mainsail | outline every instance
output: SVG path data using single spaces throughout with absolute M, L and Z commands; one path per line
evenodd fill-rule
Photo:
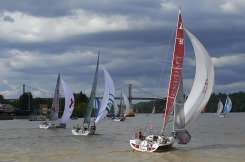
M 171 112 L 175 102 L 175 100 L 179 86 L 182 75 L 182 70 L 184 58 L 184 29 L 182 21 L 181 10 L 179 10 L 178 20 L 176 34 L 175 42 L 174 51 L 172 62 L 172 66 L 170 78 L 169 87 L 166 105 L 164 120 L 163 124 L 163 128 L 165 128 L 166 125 L 170 116 Z
M 50 121 L 56 120 L 58 119 L 59 109 L 59 105 L 60 89 L 60 74 L 58 74 L 58 78 L 57 79 L 55 91 L 52 103 L 52 105 L 49 118 Z
M 64 111 L 62 117 L 60 121 L 60 123 L 67 123 L 71 116 L 74 109 L 74 103 L 75 105 L 74 96 L 69 86 L 61 79 L 61 82 L 64 90 L 65 96 L 65 106 Z
M 92 113 L 92 112 L 94 108 L 93 105 L 94 107 L 94 102 L 96 93 L 97 83 L 98 74 L 99 60 L 99 54 L 98 52 L 98 56 L 96 68 L 94 79 L 91 92 L 90 95 L 89 101 L 87 107 L 85 114 L 84 122 L 83 123 L 83 127 L 85 123 L 88 125 L 88 129 L 90 125 L 90 121 Z

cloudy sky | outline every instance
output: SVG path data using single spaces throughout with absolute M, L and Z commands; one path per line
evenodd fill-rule
M 58 73 L 61 73 L 62 79 L 68 83 L 74 92 L 83 92 L 89 95 L 94 75 L 97 55 L 100 51 L 100 62 L 108 71 L 113 79 L 118 95 L 121 88 L 131 84 L 135 87 L 147 92 L 161 96 L 166 96 L 169 77 L 170 63 L 162 61 L 166 59 L 170 62 L 172 55 L 174 38 L 178 12 L 178 8 L 181 2 L 184 27 L 190 30 L 204 45 L 212 58 L 215 70 L 215 81 L 214 92 L 231 93 L 245 90 L 245 41 L 244 37 L 245 33 L 245 0 L 190 0 L 186 1 L 174 0 L 67 0 L 0 0 L 0 92 L 6 98 L 13 98 L 13 90 L 24 84 L 28 86 L 25 91 L 32 91 L 34 96 L 45 97 L 41 91 L 33 91 L 30 87 L 53 94 Z M 194 76 L 194 54 L 190 43 L 186 39 L 186 56 L 183 73 L 185 90 L 189 92 Z M 103 89 L 103 73 L 100 68 L 99 77 L 99 94 Z M 165 67 L 161 78 L 162 67 L 166 63 Z M 18 91 L 23 91 L 20 87 Z

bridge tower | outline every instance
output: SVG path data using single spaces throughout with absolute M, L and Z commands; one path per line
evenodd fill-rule
M 23 95 L 25 92 L 25 84 L 23 84 Z
M 132 84 L 129 84 L 129 101 L 131 107 L 132 104 Z

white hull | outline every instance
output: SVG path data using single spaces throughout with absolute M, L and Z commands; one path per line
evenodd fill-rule
M 75 135 L 79 135 L 86 136 L 90 134 L 90 131 L 78 130 L 80 131 L 78 131 L 74 129 L 72 129 L 72 134 Z
M 119 122 L 120 121 L 124 121 L 126 119 L 123 117 L 118 117 L 120 118 L 115 118 L 114 121 Z
M 75 129 L 77 128 L 72 129 L 72 134 L 75 135 L 81 135 L 86 136 L 91 134 L 91 135 L 95 134 L 96 128 L 95 126 L 91 126 L 90 129 L 91 130 L 86 129 L 85 127 L 85 130 L 83 126 L 81 129 Z
M 40 123 L 39 128 L 44 129 L 48 129 L 49 127 L 49 125 L 41 124 Z
M 61 128 L 66 128 L 66 126 L 64 125 L 53 123 L 50 123 L 46 124 L 39 124 L 39 128 L 44 129 L 48 129 Z
M 220 114 L 219 117 L 226 117 L 224 115 Z
M 167 151 L 171 149 L 174 142 L 174 138 L 172 137 L 168 137 L 162 138 L 162 136 L 157 136 L 149 135 L 145 140 L 137 139 L 130 140 L 130 144 L 133 149 L 138 151 L 145 152 L 162 152 Z

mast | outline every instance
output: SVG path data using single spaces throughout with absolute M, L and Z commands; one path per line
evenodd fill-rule
M 85 123 L 89 126 L 88 127 L 89 129 L 91 116 L 93 110 L 93 106 L 96 93 L 97 83 L 98 73 L 99 61 L 99 57 L 100 53 L 98 53 L 98 57 L 97 62 L 95 74 L 92 88 L 90 96 L 89 101 L 85 114 L 84 122 L 83 123 L 83 128 Z
M 177 26 L 175 42 L 174 51 L 173 55 L 171 73 L 170 78 L 169 87 L 166 105 L 164 120 L 163 125 L 163 129 L 164 129 L 167 123 L 174 105 L 176 96 L 178 91 L 179 86 L 182 75 L 182 70 L 184 58 L 184 29 L 182 21 L 181 11 L 181 7 L 179 10 Z
M 123 105 L 124 107 L 122 96 L 122 92 L 121 90 L 120 103 L 120 117 L 123 117 Z

